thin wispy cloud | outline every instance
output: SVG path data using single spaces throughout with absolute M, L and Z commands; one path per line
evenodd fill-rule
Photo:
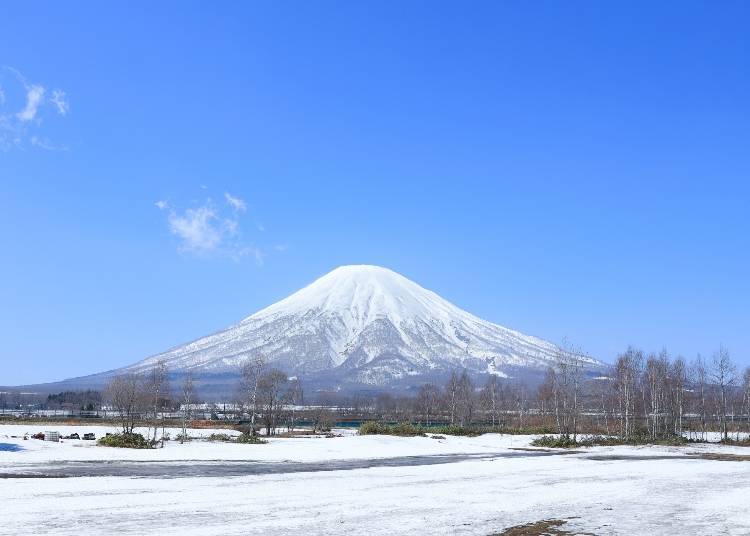
M 247 209 L 247 204 L 242 198 L 225 193 L 223 203 L 218 204 L 208 198 L 192 207 L 181 210 L 164 200 L 158 200 L 154 204 L 159 210 L 167 213 L 167 225 L 170 232 L 178 241 L 177 248 L 179 252 L 200 257 L 224 257 L 239 261 L 250 257 L 258 267 L 263 265 L 266 254 L 262 248 L 248 241 L 244 235 L 241 218 Z
M 214 210 L 209 205 L 193 209 L 187 209 L 181 214 L 171 212 L 168 218 L 169 227 L 171 232 L 180 239 L 180 250 L 204 254 L 216 250 L 222 241 L 222 233 L 221 226 L 216 223 L 217 218 Z
M 255 262 L 259 266 L 263 266 L 266 255 L 261 249 L 252 247 L 245 252 L 251 255 Z
M 45 116 L 49 116 L 48 112 L 53 111 L 60 117 L 67 116 L 71 108 L 65 92 L 59 89 L 48 91 L 41 83 L 31 82 L 17 69 L 7 66 L 0 66 L 0 135 L 0 150 L 29 147 L 47 150 L 67 150 L 66 146 L 52 141 L 42 133 Z
M 233 196 L 229 193 L 225 193 L 224 196 L 226 201 L 234 210 L 243 212 L 246 211 L 247 207 L 246 203 L 241 198 Z
M 16 116 L 20 121 L 25 122 L 34 120 L 37 114 L 37 111 L 44 97 L 45 89 L 41 86 L 37 85 L 33 85 L 27 88 L 26 101 L 26 105 L 21 111 L 16 114 Z
M 68 150 L 67 146 L 52 143 L 49 139 L 45 138 L 41 138 L 37 136 L 31 136 L 29 142 L 32 146 L 46 150 L 51 151 L 64 151 Z
M 60 90 L 54 90 L 52 93 L 51 101 L 55 106 L 59 115 L 66 116 L 69 110 L 69 105 L 66 99 L 66 93 Z

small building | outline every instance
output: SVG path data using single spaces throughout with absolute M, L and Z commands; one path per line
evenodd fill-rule
M 44 440 L 46 441 L 59 442 L 60 438 L 60 433 L 56 431 L 45 431 L 44 434 Z

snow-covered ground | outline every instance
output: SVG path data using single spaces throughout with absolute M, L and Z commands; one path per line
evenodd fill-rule
M 80 464 L 166 464 L 175 468 L 205 464 L 259 464 L 280 469 L 270 473 L 226 477 L 198 476 L 171 478 L 116 476 L 57 478 L 0 478 L 0 534 L 177 534 L 184 536 L 195 534 L 464 534 L 489 535 L 514 525 L 551 518 L 567 520 L 566 530 L 600 534 L 750 534 L 750 461 L 707 460 L 693 455 L 707 452 L 750 456 L 750 448 L 695 445 L 684 447 L 598 447 L 560 455 L 527 451 L 531 437 L 490 434 L 474 438 L 448 437 L 444 439 L 346 435 L 332 438 L 271 439 L 267 445 L 242 445 L 196 441 L 183 445 L 169 441 L 164 449 L 138 451 L 107 448 L 76 440 L 53 443 L 22 439 L 23 434 L 49 430 L 102 433 L 115 430 L 107 427 L 0 425 L 0 474 L 8 475 Z M 335 464 L 340 470 L 293 469 L 299 464 Z M 371 467 L 341 463 L 347 460 L 372 460 Z M 226 430 L 194 430 L 191 435 L 205 435 Z M 386 465 L 398 457 L 400 466 Z M 424 463 L 437 458 L 441 463 Z

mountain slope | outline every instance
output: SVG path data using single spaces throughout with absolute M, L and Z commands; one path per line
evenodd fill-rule
M 288 297 L 246 318 L 234 326 L 146 359 L 123 370 L 136 371 L 146 370 L 159 360 L 165 360 L 172 371 L 192 371 L 202 374 L 220 374 L 235 371 L 245 359 L 262 354 L 268 361 L 292 374 L 327 377 L 334 381 L 381 385 L 395 380 L 464 367 L 476 373 L 491 373 L 505 376 L 518 369 L 544 370 L 553 360 L 559 349 L 553 344 L 483 320 L 453 305 L 436 294 L 390 270 L 375 266 L 342 266 Z M 593 359 L 586 359 L 589 366 L 596 367 L 601 364 Z

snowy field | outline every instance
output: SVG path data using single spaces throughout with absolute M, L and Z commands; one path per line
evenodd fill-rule
M 143 450 L 112 449 L 77 440 L 54 443 L 22 439 L 23 434 L 53 429 L 64 433 L 93 431 L 98 436 L 115 428 L 78 426 L 0 425 L 0 534 L 208 534 L 388 534 L 498 534 L 508 527 L 546 519 L 566 520 L 562 528 L 573 534 L 750 534 L 750 448 L 695 445 L 684 447 L 596 447 L 569 453 L 528 448 L 531 437 L 490 434 L 474 438 L 448 437 L 444 439 L 352 435 L 271 440 L 267 445 L 224 444 L 197 440 L 184 445 L 169 441 L 163 449 Z M 69 476 L 95 469 L 122 471 L 125 476 Z M 192 430 L 191 435 L 198 436 L 227 430 Z M 214 476 L 229 467 L 231 476 Z

